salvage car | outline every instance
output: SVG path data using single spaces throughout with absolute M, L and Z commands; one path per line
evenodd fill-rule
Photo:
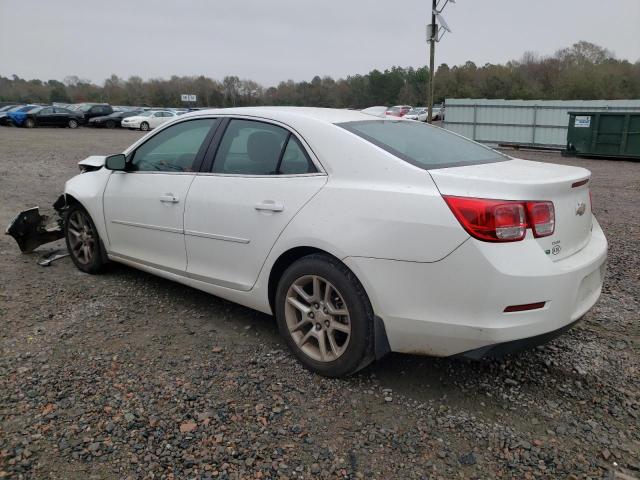
M 23 107 L 24 105 L 20 104 L 22 105 L 9 106 L 3 107 L 0 111 L 0 125 L 9 125 L 8 113 L 12 111 L 18 110 L 18 109 Z
M 387 116 L 398 117 L 404 117 L 412 108 L 411 106 L 407 105 L 398 105 L 392 107 L 388 109 L 385 113 Z
M 96 117 L 109 115 L 114 111 L 112 107 L 108 104 L 85 103 L 81 104 L 78 104 L 75 109 L 76 111 L 81 113 L 83 117 L 83 123 L 88 123 L 90 119 Z
M 139 115 L 144 112 L 142 110 L 135 110 L 131 111 L 115 111 L 109 115 L 96 117 L 90 119 L 87 126 L 97 127 L 114 128 L 121 127 L 121 123 L 123 119 Z
M 46 107 L 41 107 L 30 110 L 24 113 L 24 118 L 20 126 L 27 128 L 31 128 L 41 126 L 54 126 L 61 127 L 76 128 L 84 121 L 82 114 L 60 107 L 48 106 Z
M 9 110 L 6 116 L 2 119 L 0 121 L 3 124 L 7 124 L 16 126 L 20 126 L 24 123 L 27 118 L 28 113 L 42 107 L 39 105 L 26 105 L 15 109 Z
M 123 128 L 136 129 L 143 131 L 147 131 L 157 127 L 169 121 L 174 119 L 178 116 L 175 112 L 167 110 L 148 110 L 131 117 L 126 118 L 122 120 L 121 125 Z
M 275 316 L 280 331 L 299 361 L 310 370 L 328 376 L 343 376 L 357 371 L 390 351 L 441 356 L 496 356 L 547 341 L 574 325 L 595 303 L 601 294 L 608 244 L 590 206 L 590 172 L 583 168 L 516 159 L 437 127 L 414 121 L 376 117 L 349 110 L 284 107 L 252 107 L 201 111 L 183 115 L 140 139 L 120 154 L 90 157 L 80 162 L 81 174 L 69 180 L 55 206 L 64 219 L 55 223 L 33 210 L 21 213 L 8 229 L 25 251 L 57 235 L 64 237 L 73 262 L 83 273 L 99 273 L 113 260 L 187 285 Z
M 428 112 L 426 107 L 413 107 L 403 118 L 410 120 L 415 120 L 425 122 L 427 121 Z

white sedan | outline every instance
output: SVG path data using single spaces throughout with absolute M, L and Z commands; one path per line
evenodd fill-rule
M 441 356 L 464 355 L 472 358 L 495 355 L 543 342 L 572 326 L 594 305 L 601 293 L 607 249 L 606 237 L 591 212 L 588 169 L 514 159 L 440 128 L 412 121 L 379 118 L 349 110 L 256 107 L 200 111 L 184 115 L 136 142 L 122 154 L 87 159 L 79 163 L 86 172 L 67 181 L 64 193 L 64 232 L 73 263 L 83 272 L 98 273 L 108 261 L 121 262 L 275 316 L 281 333 L 299 360 L 310 370 L 329 376 L 349 375 L 390 351 Z
M 122 128 L 137 129 L 144 131 L 148 131 L 176 118 L 178 115 L 176 112 L 168 110 L 151 110 L 140 113 L 141 114 L 123 119 L 121 123 Z

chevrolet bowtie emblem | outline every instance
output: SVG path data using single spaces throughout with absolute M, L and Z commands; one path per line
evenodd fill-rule
M 586 203 L 582 202 L 579 202 L 577 205 L 576 211 L 576 215 L 581 216 L 585 213 L 586 209 Z

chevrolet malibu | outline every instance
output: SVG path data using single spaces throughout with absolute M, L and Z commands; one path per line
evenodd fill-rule
M 606 238 L 591 211 L 589 170 L 512 158 L 440 128 L 412 121 L 376 117 L 349 110 L 259 107 L 200 111 L 184 115 L 148 134 L 119 155 L 95 156 L 79 162 L 83 173 L 67 181 L 62 201 L 64 236 L 74 264 L 85 273 L 97 273 L 113 260 L 193 287 L 275 316 L 280 332 L 299 361 L 310 370 L 328 376 L 342 376 L 355 372 L 390 351 L 439 356 L 463 355 L 472 358 L 502 354 L 547 341 L 572 326 L 595 304 L 601 292 L 607 249 Z

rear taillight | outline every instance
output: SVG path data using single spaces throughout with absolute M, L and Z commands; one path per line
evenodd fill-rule
M 543 237 L 553 234 L 555 226 L 555 215 L 553 203 L 549 201 L 544 201 L 542 202 L 527 202 L 526 205 L 528 216 L 529 225 L 532 229 L 534 237 Z
M 531 228 L 535 237 L 543 237 L 553 234 L 555 226 L 554 206 L 552 202 L 544 201 L 514 201 L 448 196 L 442 196 L 458 220 L 468 233 L 478 239 L 490 242 L 507 242 L 524 240 L 527 228 Z

